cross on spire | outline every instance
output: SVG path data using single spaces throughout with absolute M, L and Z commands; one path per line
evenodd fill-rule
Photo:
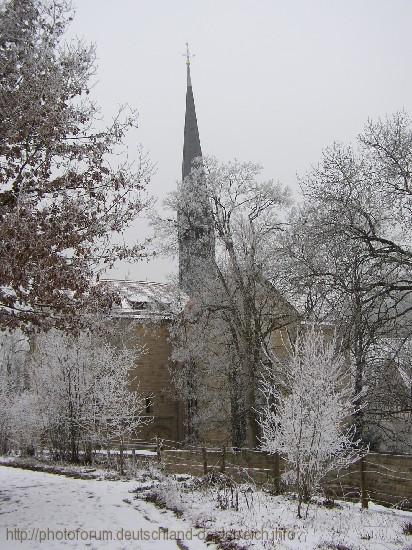
M 190 68 L 191 58 L 194 57 L 194 54 L 191 54 L 190 51 L 188 42 L 186 42 L 186 52 L 187 53 L 183 54 L 186 58 L 187 72 L 187 87 L 191 87 L 192 86 L 191 79 Z
M 189 67 L 190 65 L 190 61 L 193 56 L 194 58 L 194 54 L 191 54 L 190 51 L 188 42 L 186 42 L 186 52 L 187 53 L 183 54 L 186 58 L 186 63 Z

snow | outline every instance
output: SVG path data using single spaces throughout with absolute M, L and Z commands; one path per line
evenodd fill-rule
M 113 307 L 113 317 L 124 317 L 136 319 L 152 319 L 156 320 L 165 319 L 170 319 L 176 311 L 180 311 L 182 307 L 187 300 L 187 296 L 180 290 L 175 285 L 169 284 L 145 281 L 137 281 L 110 279 L 104 279 L 103 282 L 120 295 L 120 305 Z
M 344 502 L 336 502 L 337 507 L 331 508 L 315 503 L 311 504 L 307 519 L 297 519 L 297 499 L 285 495 L 274 496 L 253 487 L 234 485 L 233 492 L 238 494 L 239 510 L 230 508 L 232 493 L 230 487 L 209 486 L 201 485 L 187 475 L 174 478 L 167 478 L 156 488 L 152 490 L 167 507 L 178 510 L 195 525 L 204 528 L 210 533 L 217 533 L 227 542 L 233 539 L 243 548 L 258 550 L 273 548 L 285 550 L 308 550 L 336 548 L 355 550 L 406 550 L 412 542 L 412 537 L 403 534 L 403 528 L 406 523 L 412 523 L 412 512 L 395 510 L 372 504 L 368 510 L 361 509 L 359 504 Z M 229 507 L 221 505 L 225 502 L 229 503 Z
M 151 451 L 146 449 L 135 449 L 134 454 L 137 456 L 141 456 L 154 457 L 158 455 L 155 451 Z M 107 455 L 107 450 L 102 449 L 97 451 L 96 450 L 96 455 Z M 124 455 L 133 456 L 133 451 L 131 450 L 124 450 L 123 453 Z M 119 450 L 113 449 L 109 451 L 111 455 L 115 455 L 119 454 Z
M 239 510 L 222 505 L 226 497 L 230 500 L 230 493 L 217 485 L 203 484 L 189 475 L 165 476 L 155 470 L 138 473 L 137 480 L 75 479 L 58 475 L 0 466 L 0 549 L 54 550 L 63 547 L 75 548 L 149 550 L 153 548 L 189 550 L 213 549 L 216 545 L 203 542 L 208 534 L 219 535 L 222 541 L 234 540 L 243 548 L 254 550 L 311 550 L 343 547 L 358 550 L 406 550 L 412 539 L 402 532 L 403 525 L 412 522 L 412 512 L 393 510 L 371 503 L 369 510 L 362 510 L 359 504 L 339 502 L 334 509 L 312 503 L 307 519 L 298 519 L 296 515 L 297 501 L 289 496 L 274 496 L 250 486 L 236 484 L 233 491 L 238 493 Z M 183 513 L 178 519 L 172 511 L 159 508 L 141 498 L 136 500 L 136 489 L 142 497 L 147 493 L 157 496 L 168 508 Z
M 296 518 L 297 501 L 289 495 L 274 496 L 251 485 L 227 485 L 211 484 L 187 475 L 165 476 L 154 466 L 149 470 L 137 472 L 136 480 L 106 480 L 103 475 L 97 479 L 74 479 L 59 475 L 0 466 L 0 549 L 56 550 L 62 546 L 72 548 L 149 550 L 153 548 L 168 550 L 201 550 L 216 548 L 214 544 L 205 544 L 206 535 L 219 536 L 223 542 L 235 541 L 240 547 L 255 550 L 315 550 L 345 548 L 353 550 L 406 550 L 412 543 L 412 537 L 402 533 L 404 524 L 412 522 L 412 512 L 395 510 L 371 503 L 368 510 L 361 510 L 359 503 L 336 502 L 337 507 L 329 508 L 312 502 L 307 519 Z M 143 500 L 146 494 L 154 496 L 170 510 L 163 509 Z M 230 506 L 231 495 L 238 493 L 238 510 Z M 183 515 L 178 519 L 172 509 Z M 136 491 L 142 498 L 136 498 Z
M 101 549 L 105 548 L 114 549 L 147 550 L 158 548 L 166 550 L 186 547 L 189 550 L 204 550 L 210 547 L 196 537 L 196 530 L 190 531 L 190 524 L 181 519 L 177 519 L 172 512 L 157 509 L 152 504 L 133 499 L 134 495 L 130 492 L 135 490 L 139 482 L 131 481 L 80 480 L 57 475 L 0 466 L 0 548 L 5 549 L 55 550 L 60 547 Z M 136 538 L 149 537 L 149 540 L 126 540 L 127 534 Z M 105 533 L 112 536 L 112 540 L 98 540 L 105 537 Z M 177 545 L 176 540 L 179 536 L 183 544 Z M 193 540 L 185 540 L 182 534 L 188 539 L 192 533 Z

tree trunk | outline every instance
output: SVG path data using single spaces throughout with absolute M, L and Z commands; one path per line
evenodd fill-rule
M 124 476 L 124 450 L 123 443 L 124 442 L 120 441 L 119 446 L 119 471 L 120 475 Z
M 232 445 L 235 447 L 240 448 L 245 445 L 247 428 L 247 418 L 245 412 L 242 410 L 243 408 L 239 402 L 239 397 L 232 394 L 231 405 L 231 419 Z

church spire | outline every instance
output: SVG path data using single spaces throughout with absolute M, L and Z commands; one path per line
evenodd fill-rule
M 185 119 L 181 191 L 184 195 L 183 206 L 177 211 L 178 225 L 179 257 L 179 282 L 182 289 L 190 295 L 194 294 L 206 275 L 210 277 L 212 272 L 212 260 L 214 256 L 214 235 L 209 200 L 205 192 L 205 178 L 202 170 L 198 171 L 194 179 L 189 177 L 194 159 L 202 156 L 192 86 L 190 70 L 190 62 L 191 56 L 186 43 L 187 86 L 186 95 L 186 110 Z
M 191 79 L 190 66 L 190 61 L 192 56 L 190 53 L 188 43 L 186 43 L 186 53 L 187 79 L 186 102 L 186 108 L 184 134 L 183 158 L 182 171 L 182 179 L 184 180 L 190 173 L 193 161 L 197 157 L 201 157 L 202 155 L 195 106 Z

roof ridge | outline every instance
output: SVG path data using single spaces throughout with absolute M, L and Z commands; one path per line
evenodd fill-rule
M 169 283 L 154 281 L 133 280 L 125 279 L 107 278 L 103 278 L 99 280 L 102 282 L 114 282 L 125 283 L 140 284 L 157 285 L 162 286 L 166 286 L 173 283 Z

